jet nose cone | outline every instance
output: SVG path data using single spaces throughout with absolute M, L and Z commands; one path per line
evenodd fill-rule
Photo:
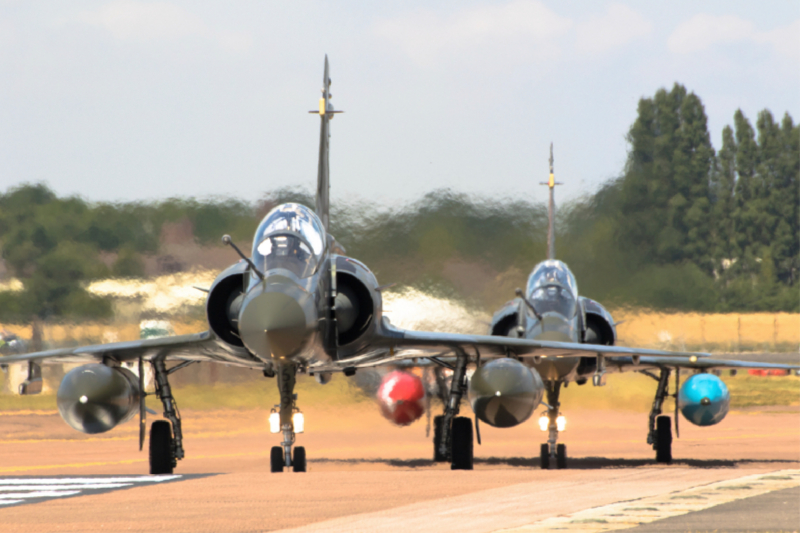
M 556 313 L 548 313 L 543 316 L 534 335 L 537 340 L 542 340 L 564 342 L 575 342 L 573 321 L 570 320 Z
M 312 332 L 315 322 L 310 298 L 307 294 L 289 289 L 277 290 L 265 290 L 255 289 L 256 293 L 247 297 L 240 312 L 239 327 L 242 340 L 247 348 L 262 358 L 284 358 L 292 356 L 301 349 Z

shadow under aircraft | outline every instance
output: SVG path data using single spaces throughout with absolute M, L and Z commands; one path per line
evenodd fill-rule
M 315 210 L 292 202 L 273 208 L 256 228 L 250 255 L 243 253 L 228 236 L 222 238 L 241 258 L 219 274 L 208 291 L 205 305 L 208 330 L 193 334 L 51 350 L 3 357 L 3 363 L 27 363 L 28 375 L 20 387 L 21 395 L 41 392 L 41 364 L 81 363 L 63 377 L 56 396 L 59 413 L 70 426 L 85 433 L 103 433 L 140 413 L 140 450 L 146 440 L 145 365 L 153 369 L 156 395 L 163 404 L 164 420 L 153 421 L 149 437 L 149 460 L 151 474 L 171 473 L 184 456 L 181 420 L 169 378 L 171 374 L 193 363 L 227 364 L 256 369 L 277 380 L 280 405 L 270 416 L 270 430 L 283 438 L 270 452 L 271 471 L 306 471 L 306 449 L 294 443 L 306 425 L 294 391 L 297 374 L 312 374 L 323 385 L 338 371 L 350 376 L 360 369 L 387 364 L 424 364 L 453 370 L 443 415 L 437 418 L 434 447 L 456 470 L 473 468 L 473 426 L 471 418 L 458 416 L 462 398 L 467 392 L 477 419 L 502 428 L 525 422 L 547 393 L 551 434 L 547 457 L 555 454 L 559 466 L 565 466 L 565 448 L 556 446 L 559 385 L 566 381 L 590 378 L 599 386 L 607 369 L 661 369 L 657 400 L 664 396 L 669 368 L 680 366 L 702 367 L 706 354 L 661 351 L 614 346 L 614 322 L 600 306 L 578 296 L 574 278 L 563 263 L 550 259 L 535 267 L 527 292 L 495 316 L 490 336 L 411 331 L 396 328 L 383 316 L 381 286 L 366 265 L 346 255 L 343 248 L 329 232 L 329 152 L 330 122 L 338 112 L 331 105 L 329 66 L 326 56 L 321 96 L 314 113 L 321 121 Z M 700 414 L 720 409 L 717 396 L 711 397 L 711 408 L 698 395 L 693 404 Z M 469 364 L 477 367 L 468 381 L 466 371 Z

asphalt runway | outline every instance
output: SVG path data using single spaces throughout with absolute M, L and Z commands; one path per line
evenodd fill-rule
M 790 501 L 800 481 L 800 408 L 756 408 L 731 412 L 719 426 L 701 429 L 684 423 L 673 450 L 676 461 L 671 465 L 654 465 L 652 451 L 645 443 L 646 413 L 583 410 L 571 413 L 563 437 L 570 455 L 569 469 L 542 471 L 536 466 L 538 445 L 545 438 L 533 422 L 504 431 L 482 426 L 483 445 L 477 446 L 474 472 L 452 472 L 447 465 L 431 463 L 432 446 L 425 434 L 425 419 L 407 428 L 395 428 L 381 418 L 372 404 L 307 408 L 307 431 L 297 441 L 308 448 L 309 473 L 269 474 L 268 449 L 280 439 L 267 431 L 268 410 L 183 412 L 187 458 L 180 463 L 173 477 L 158 481 L 147 475 L 146 452 L 138 452 L 136 419 L 102 436 L 80 435 L 64 424 L 55 411 L 2 413 L 0 421 L 0 531 L 192 531 L 270 531 L 293 528 L 298 531 L 544 531 L 558 529 L 596 531 L 667 524 L 669 520 L 713 519 L 714 508 L 733 505 L 723 516 L 735 519 L 743 531 L 762 530 L 752 510 L 779 500 Z M 674 530 L 697 529 L 691 522 L 673 522 Z M 799 502 L 782 514 L 792 521 Z

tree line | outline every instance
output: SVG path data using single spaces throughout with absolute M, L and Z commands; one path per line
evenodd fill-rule
M 612 306 L 638 306 L 668 310 L 721 311 L 800 311 L 800 294 L 797 283 L 800 272 L 800 130 L 787 112 L 779 123 L 767 109 L 758 114 L 754 126 L 740 110 L 735 113 L 732 126 L 725 126 L 719 151 L 713 148 L 701 99 L 677 84 L 639 101 L 637 118 L 628 132 L 629 155 L 619 177 L 604 184 L 596 193 L 559 207 L 557 221 L 557 252 L 576 274 L 582 293 Z M 235 199 L 172 199 L 149 203 L 90 203 L 78 197 L 59 197 L 43 184 L 25 184 L 0 193 L 0 244 L 7 276 L 22 280 L 23 291 L 0 291 L 0 321 L 27 321 L 33 318 L 109 318 L 113 312 L 109 301 L 90 296 L 84 289 L 87 281 L 108 277 L 136 277 L 145 274 L 144 259 L 163 252 L 165 227 L 185 221 L 197 245 L 214 247 L 224 232 L 243 243 L 250 239 L 259 219 L 273 206 L 288 200 L 314 206 L 308 191 L 278 189 L 251 203 Z M 364 201 L 334 206 L 331 231 L 351 255 L 365 261 L 384 282 L 395 282 L 467 300 L 490 310 L 513 296 L 513 286 L 523 286 L 531 267 L 546 256 L 546 204 L 523 199 L 483 199 L 440 189 L 398 209 L 384 209 Z

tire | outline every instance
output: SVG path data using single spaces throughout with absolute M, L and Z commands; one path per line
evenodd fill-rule
M 567 468 L 567 453 L 565 444 L 557 444 L 556 456 L 557 464 L 557 469 L 563 469 Z
M 656 461 L 659 463 L 663 463 L 667 464 L 672 462 L 671 443 L 672 445 L 671 417 L 667 416 L 658 416 L 656 420 Z
M 292 464 L 293 472 L 306 472 L 306 449 L 302 446 L 296 446 L 293 451 L 293 457 Z
M 442 438 L 443 428 L 443 423 L 444 417 L 440 415 L 435 417 L 433 421 L 434 432 L 433 441 L 434 449 L 433 462 L 445 462 L 448 460 L 447 456 L 440 453 L 439 446 L 441 442 Z
M 549 445 L 546 443 L 540 445 L 540 463 L 541 469 L 545 470 L 549 469 Z
M 451 470 L 473 470 L 473 430 L 472 419 L 465 417 L 457 417 L 453 420 L 452 431 L 452 439 L 451 454 L 452 458 L 451 465 Z
M 271 448 L 270 455 L 270 464 L 271 472 L 274 473 L 283 472 L 285 464 L 283 448 L 279 446 L 275 446 Z
M 149 453 L 150 473 L 154 475 L 172 474 L 174 467 L 172 452 L 172 430 L 170 422 L 163 420 L 153 421 L 151 426 L 149 444 Z

